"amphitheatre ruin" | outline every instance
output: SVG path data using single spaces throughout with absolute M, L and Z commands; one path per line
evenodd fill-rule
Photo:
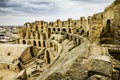
M 72 20 L 72 18 L 68 18 L 68 20 L 64 21 L 62 21 L 59 19 L 54 22 L 37 21 L 30 23 L 29 22 L 25 23 L 23 27 L 18 29 L 19 38 L 16 40 L 16 44 L 0 44 L 0 80 L 120 80 L 120 0 L 115 0 L 112 4 L 105 8 L 106 9 L 102 12 L 94 14 L 86 19 L 85 17 L 81 17 L 76 20 Z

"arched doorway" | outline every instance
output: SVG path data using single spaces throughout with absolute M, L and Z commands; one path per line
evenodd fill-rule
M 36 41 L 34 41 L 34 46 L 36 46 Z
M 26 44 L 26 42 L 27 41 L 23 40 L 23 44 Z
M 51 34 L 51 30 L 52 29 L 48 28 L 48 38 L 50 38 Z
M 48 51 L 46 51 L 46 55 L 47 63 L 50 64 L 50 55 Z
M 106 25 L 106 29 L 109 34 L 110 31 L 110 26 L 111 22 L 110 19 L 108 19 Z

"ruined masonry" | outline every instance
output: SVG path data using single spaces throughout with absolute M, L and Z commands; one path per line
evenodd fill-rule
M 62 21 L 59 19 L 54 22 L 36 21 L 32 23 L 26 22 L 23 27 L 18 29 L 19 38 L 16 40 L 16 44 L 12 44 L 7 47 L 11 49 L 6 50 L 6 48 L 0 50 L 1 51 L 0 56 L 2 56 L 1 60 L 0 61 L 0 75 L 1 73 L 2 69 L 5 73 L 4 74 L 0 76 L 0 80 L 6 80 L 11 78 L 11 80 L 120 80 L 120 0 L 115 0 L 112 4 L 105 8 L 104 12 L 98 13 L 88 17 L 87 19 L 84 17 L 79 18 L 81 19 L 76 20 L 72 20 L 72 18 L 70 18 L 66 21 Z M 12 76 L 5 76 L 7 73 L 4 71 L 8 71 Z M 11 59 L 9 60 L 6 59 L 6 56 Z M 5 47 L 5 45 L 0 45 L 1 47 Z M 10 48 L 11 46 L 14 48 Z

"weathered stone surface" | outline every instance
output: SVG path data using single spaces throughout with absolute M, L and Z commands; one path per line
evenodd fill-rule
M 24 72 L 20 72 L 21 70 L 25 71 L 26 77 L 27 75 L 27 80 L 110 80 L 119 79 L 120 73 L 119 75 L 120 69 L 120 58 L 119 60 L 120 54 L 120 45 L 119 47 L 120 41 L 120 0 L 115 0 L 112 4 L 105 8 L 103 12 L 95 14 L 92 16 L 90 16 L 86 19 L 85 17 L 81 17 L 81 18 L 77 20 L 73 20 L 70 18 L 66 21 L 61 21 L 59 18 L 58 20 L 54 22 L 36 21 L 32 23 L 25 23 L 23 29 L 22 27 L 19 31 L 18 29 L 19 35 L 19 37 L 16 42 L 19 44 L 27 44 L 31 45 L 29 47 L 24 45 L 25 47 L 18 45 L 20 46 L 11 47 L 7 46 L 3 47 L 0 48 L 0 68 L 11 69 L 15 71 L 17 71 L 18 75 L 24 75 Z M 3 79 L 3 76 L 0 76 L 0 79 Z M 4 76 L 7 73 L 5 72 Z M 19 66 L 19 71 L 18 69 Z

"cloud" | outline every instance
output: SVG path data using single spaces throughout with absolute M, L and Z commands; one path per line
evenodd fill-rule
M 107 3 L 111 1 L 109 0 L 70 0 L 73 1 L 78 1 L 76 2 L 80 1 L 79 2 L 92 3 L 96 3 L 94 4 L 99 3 L 97 4 L 103 3 Z M 110 0 L 112 1 L 114 0 Z
M 59 18 L 63 20 L 68 18 L 70 17 L 74 19 L 79 19 L 80 16 L 89 16 L 94 14 L 94 13 L 103 11 L 106 6 L 111 3 L 112 3 L 113 0 L 0 0 L 0 24 L 6 23 L 7 25 L 7 23 L 3 21 L 7 21 L 10 25 L 10 21 L 12 25 L 14 22 L 18 24 L 23 24 L 25 20 L 31 21 L 39 19 L 39 20 L 41 19 L 49 21 L 51 20 L 51 21 L 56 19 Z M 12 21 L 11 19 L 12 17 Z M 19 22 L 16 22 L 17 21 Z
M 57 11 L 56 12 L 53 10 L 58 10 L 56 4 L 53 2 L 47 1 L 43 1 L 39 0 L 41 1 L 35 0 L 2 0 L 0 4 L 0 12 L 6 15 L 6 14 L 9 15 L 37 15 L 42 14 L 40 15 L 44 14 L 44 15 L 48 13 L 52 11 L 52 12 L 56 13 Z M 6 11 L 7 10 L 9 11 Z M 7 14 L 8 13 L 10 14 Z

